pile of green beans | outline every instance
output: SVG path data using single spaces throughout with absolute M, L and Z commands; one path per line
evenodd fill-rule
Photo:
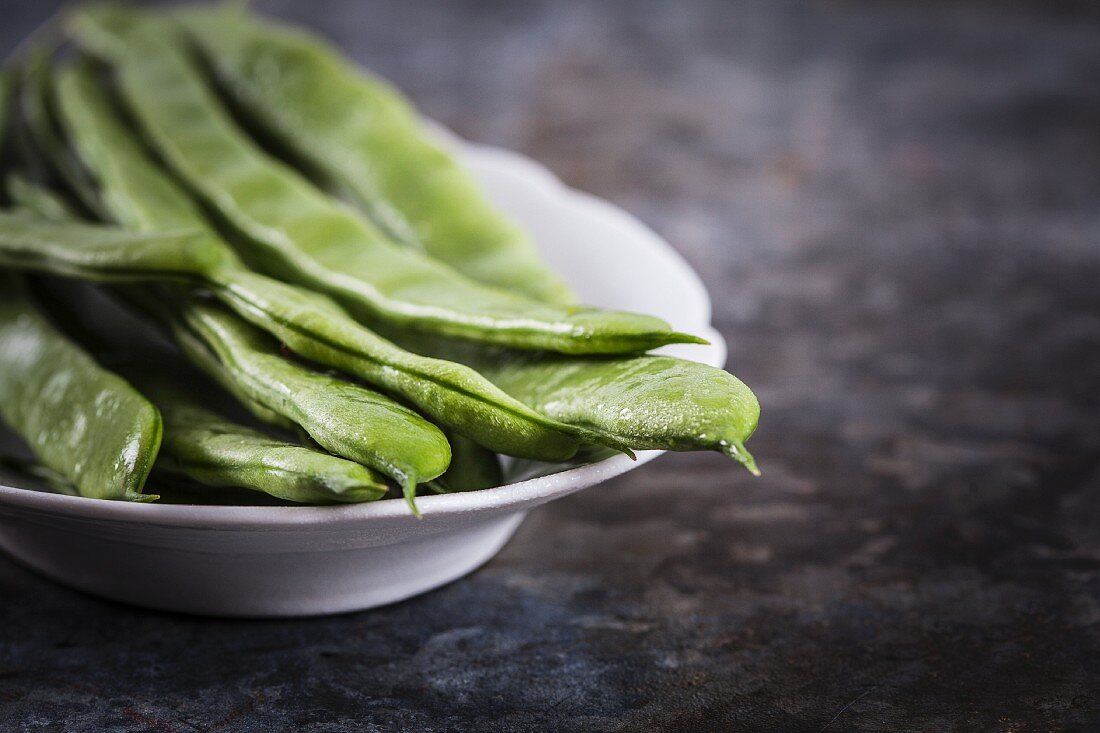
M 352 503 L 402 495 L 416 515 L 416 494 L 489 489 L 505 481 L 500 455 L 555 464 L 644 449 L 718 451 L 757 473 L 745 443 L 756 428 L 760 405 L 746 385 L 722 369 L 645 352 L 672 343 L 706 343 L 652 316 L 576 305 L 568 286 L 542 262 L 529 236 L 496 209 L 396 90 L 345 61 L 321 40 L 230 7 L 148 11 L 96 4 L 70 11 L 60 35 L 71 49 L 41 43 L 0 71 L 0 131 L 20 130 L 2 171 L 8 205 L 0 216 L 0 421 L 23 438 L 45 470 L 83 497 L 154 501 L 145 483 L 191 481 L 216 489 L 241 488 L 293 503 Z M 189 367 L 170 375 L 151 373 L 143 353 L 152 346 L 82 314 L 65 287 L 32 285 L 82 280 L 149 324 Z

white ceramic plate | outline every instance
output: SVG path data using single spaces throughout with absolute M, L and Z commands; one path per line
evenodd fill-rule
M 655 458 L 657 451 L 645 451 L 633 462 L 624 456 L 489 490 L 417 498 L 423 519 L 412 518 L 402 499 L 334 507 L 245 507 L 136 504 L 65 496 L 0 485 L 0 546 L 21 563 L 66 585 L 119 601 L 166 610 L 224 616 L 297 616 L 346 612 L 398 601 L 434 588 L 471 572 L 498 552 L 531 508 L 611 478 Z M 667 243 L 631 216 L 611 204 L 567 188 L 544 168 L 514 153 L 455 141 L 456 150 L 494 201 L 531 231 L 548 261 L 573 285 L 585 303 L 662 315 L 677 329 L 709 338 L 711 346 L 668 347 L 665 352 L 719 366 L 724 363 L 726 346 L 709 324 L 710 302 L 698 277 Z

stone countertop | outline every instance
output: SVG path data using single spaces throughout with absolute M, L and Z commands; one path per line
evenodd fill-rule
M 367 65 L 399 83 L 425 111 L 470 138 L 521 150 L 576 186 L 621 204 L 666 236 L 700 272 L 714 296 L 716 325 L 731 343 L 729 367 L 758 391 L 765 414 L 752 446 L 766 474 L 756 481 L 715 455 L 678 455 L 536 511 L 497 558 L 465 580 L 393 607 L 328 619 L 264 622 L 206 620 L 140 611 L 70 592 L 0 559 L 0 729 L 29 731 L 860 730 L 1046 731 L 1100 729 L 1100 74 L 1100 16 L 1086 2 L 637 2 L 284 2 L 260 5 L 324 29 Z M 48 3 L 7 3 L 0 41 L 8 49 L 48 11 Z

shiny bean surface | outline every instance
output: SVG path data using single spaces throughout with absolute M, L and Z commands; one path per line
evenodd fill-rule
M 162 429 L 161 417 L 154 405 L 123 379 L 105 369 L 55 327 L 33 307 L 20 283 L 9 275 L 0 275 L 0 419 L 27 442 L 40 463 L 70 482 L 80 495 L 94 498 L 145 501 L 156 498 L 141 493 L 160 446 Z

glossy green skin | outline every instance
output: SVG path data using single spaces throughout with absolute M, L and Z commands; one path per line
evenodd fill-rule
M 409 348 L 458 361 L 473 367 L 508 394 L 559 421 L 608 434 L 633 448 L 685 451 L 712 450 L 721 452 L 758 474 L 754 460 L 743 445 L 756 429 L 761 409 L 756 397 L 745 384 L 724 370 L 696 362 L 671 357 L 648 355 L 629 357 L 576 357 L 484 350 L 468 344 L 442 340 L 411 339 L 404 343 Z
M 447 469 L 452 454 L 444 433 L 412 411 L 389 398 L 344 380 L 308 369 L 284 357 L 272 339 L 220 307 L 191 300 L 179 312 L 183 321 L 173 324 L 174 330 L 189 329 L 214 356 L 218 363 L 211 375 L 221 383 L 231 383 L 231 391 L 247 396 L 246 406 L 254 403 L 295 423 L 328 452 L 371 467 L 395 479 L 411 501 L 416 485 L 438 477 Z M 186 351 L 193 348 L 185 337 L 178 339 Z
M 254 121 L 326 179 L 345 191 L 392 237 L 418 247 L 472 279 L 542 301 L 564 304 L 574 300 L 567 286 L 541 260 L 530 238 L 489 203 L 471 176 L 431 138 L 408 101 L 393 87 L 356 69 L 341 58 L 337 50 L 301 30 L 260 20 L 229 8 L 186 8 L 177 16 L 223 84 Z
M 40 462 L 72 483 L 80 495 L 94 498 L 145 501 L 157 498 L 141 494 L 161 442 L 162 422 L 157 409 L 123 379 L 104 369 L 56 329 L 31 306 L 14 280 L 7 277 L 0 279 L 0 418 L 27 442 Z
M 617 445 L 613 439 L 551 420 L 498 389 L 473 369 L 453 362 L 422 356 L 406 351 L 366 329 L 322 297 L 244 270 L 221 242 L 199 232 L 139 233 L 101 225 L 51 222 L 25 214 L 0 212 L 0 264 L 94 281 L 121 282 L 187 281 L 206 286 L 237 314 L 276 337 L 302 357 L 344 371 L 409 402 L 423 414 L 497 452 L 546 461 L 567 460 L 583 441 Z
M 376 474 L 359 464 L 315 450 L 285 442 L 232 422 L 195 404 L 189 399 L 171 391 L 162 389 L 151 392 L 164 419 L 164 441 L 156 467 L 186 476 L 209 486 L 247 488 L 289 501 L 303 503 L 351 503 L 378 500 L 386 494 L 387 486 Z
M 746 385 L 728 372 L 695 362 L 663 356 L 640 356 L 623 359 L 592 360 L 575 358 L 545 359 L 528 363 L 486 365 L 483 373 L 508 393 L 559 421 L 612 433 L 636 449 L 699 450 L 718 450 L 756 473 L 755 463 L 743 445 L 757 427 L 760 409 L 756 397 Z
M 129 359 L 119 365 L 120 374 L 129 379 L 157 405 L 163 420 L 163 438 L 151 481 L 156 481 L 159 472 L 181 474 L 210 486 L 243 488 L 266 493 L 284 500 L 305 503 L 344 503 L 381 499 L 389 489 L 381 476 L 362 465 L 309 448 L 279 440 L 231 421 L 200 406 L 200 396 L 187 394 L 166 374 L 173 373 L 172 366 L 142 352 L 141 359 Z M 63 319 L 70 328 L 86 333 L 90 339 L 108 351 L 131 351 L 132 341 L 127 334 L 98 331 L 95 319 L 72 311 L 72 304 L 65 305 L 63 300 L 54 315 Z
M 86 48 L 113 63 L 120 92 L 154 148 L 207 204 L 215 209 L 237 233 L 253 265 L 277 277 L 329 293 L 360 317 L 387 324 L 518 348 L 555 350 L 567 353 L 621 353 L 642 351 L 669 343 L 700 341 L 695 337 L 673 332 L 665 321 L 649 316 L 589 308 L 548 305 L 477 284 L 423 253 L 394 243 L 382 231 L 347 207 L 317 189 L 296 171 L 265 154 L 234 122 L 203 78 L 195 63 L 177 46 L 165 41 L 172 27 L 140 16 L 101 9 L 78 11 L 73 17 L 76 37 Z

